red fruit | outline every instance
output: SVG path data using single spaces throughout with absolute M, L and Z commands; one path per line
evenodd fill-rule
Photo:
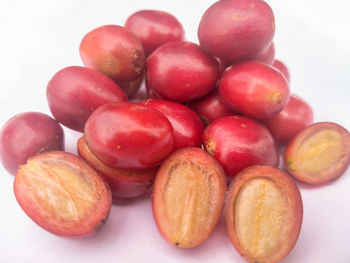
M 199 148 L 183 148 L 175 152 L 163 163 L 158 172 L 155 180 L 152 203 L 153 212 L 156 224 L 163 237 L 171 244 L 180 248 L 189 248 L 197 246 L 206 240 L 213 230 L 222 214 L 226 189 L 225 175 L 220 165 L 208 154 Z
M 129 17 L 125 23 L 125 28 L 129 30 L 135 34 L 139 38 L 142 43 L 146 56 L 150 55 L 155 49 L 169 42 L 178 41 L 182 41 L 184 37 L 184 31 L 182 26 L 180 22 L 172 15 L 168 13 L 163 11 L 151 10 L 142 10 L 133 14 Z
M 289 83 L 290 81 L 290 75 L 289 71 L 287 67 L 282 61 L 278 60 L 274 60 L 273 64 L 271 65 L 275 68 L 278 69 L 287 80 Z
M 279 154 L 275 145 L 273 138 L 268 130 L 260 123 L 252 119 L 242 116 L 232 116 L 219 119 L 210 124 L 203 133 L 203 141 L 205 149 L 214 156 L 214 157 L 223 167 L 226 173 L 226 175 L 232 178 L 243 169 L 250 166 L 259 164 L 264 165 L 278 166 L 279 160 Z
M 232 242 L 237 251 L 249 262 L 279 262 L 288 255 L 293 248 L 298 238 L 301 227 L 303 215 L 303 205 L 299 189 L 292 179 L 285 173 L 278 169 L 267 166 L 253 166 L 244 170 L 235 177 L 230 187 L 226 201 L 225 214 L 227 231 Z
M 252 59 L 255 60 L 260 61 L 266 64 L 271 65 L 273 64 L 275 56 L 275 47 L 273 41 L 270 46 L 266 49 L 261 52 L 256 56 Z
M 214 88 L 218 77 L 218 64 L 215 59 L 211 57 L 206 53 L 196 44 L 188 42 L 172 42 L 162 46 L 152 53 L 147 60 L 147 74 L 148 88 L 153 91 L 150 93 L 155 93 L 162 98 L 179 102 L 183 102 L 201 97 Z
M 234 65 L 225 71 L 221 79 L 219 87 L 220 97 L 225 104 L 232 109 L 253 118 L 262 119 L 270 118 L 282 110 L 288 102 L 290 96 L 288 83 L 279 71 L 263 63 L 255 61 L 250 61 Z
M 38 153 L 55 150 L 64 150 L 64 135 L 63 130 L 57 121 L 45 114 L 37 112 L 27 112 L 25 113 L 17 114 L 8 120 L 2 128 L 0 134 L 0 158 L 3 166 L 10 174 L 15 175 L 19 166 L 25 164 L 28 158 L 34 156 Z
M 85 141 L 84 136 L 78 140 L 77 148 L 79 155 L 90 165 L 96 170 L 105 178 L 109 185 L 111 189 L 113 195 L 117 197 L 128 198 L 133 198 L 142 195 L 147 192 L 149 188 L 153 185 L 154 178 L 157 172 L 158 167 L 151 168 L 142 170 L 120 170 L 109 167 L 105 165 L 99 160 L 96 157 L 90 150 L 88 146 Z
M 86 141 L 92 153 L 103 163 L 111 168 L 122 169 L 141 169 L 153 167 L 159 164 L 173 151 L 174 143 L 173 129 L 171 124 L 165 116 L 158 111 L 136 103 L 124 102 L 118 103 L 111 103 L 103 105 L 92 114 L 86 123 L 85 128 L 85 135 Z
M 252 59 L 270 45 L 274 36 L 275 28 L 274 15 L 269 5 L 265 2 L 261 0 L 222 0 L 216 2 L 206 10 L 201 19 L 198 30 L 198 36 L 201 47 L 212 55 L 226 59 L 233 62 Z
M 56 73 L 47 86 L 47 97 L 50 109 L 55 119 L 64 125 L 72 129 L 83 132 L 85 123 L 91 113 L 101 106 L 109 102 L 118 102 L 127 100 L 127 96 L 119 86 L 115 82 L 99 72 L 87 68 L 76 66 L 71 66 L 63 69 Z
M 203 97 L 197 100 L 191 102 L 190 107 L 191 109 L 197 113 L 205 125 L 209 125 L 212 122 L 220 118 L 228 116 L 236 115 L 237 113 L 229 108 L 224 104 L 223 104 L 221 100 L 217 89 Z
M 181 104 L 169 101 L 157 99 L 148 99 L 139 103 L 159 111 L 169 120 L 173 127 L 174 131 L 174 149 L 177 149 L 185 147 L 199 147 L 202 142 L 202 135 L 204 130 L 204 126 L 197 114 L 190 109 L 185 106 Z
M 29 159 L 26 165 L 21 166 L 18 171 L 14 183 L 14 193 L 19 204 L 27 215 L 38 225 L 48 231 L 54 234 L 64 236 L 82 236 L 93 232 L 101 228 L 107 219 L 111 208 L 112 199 L 110 190 L 107 184 L 99 174 L 79 157 L 69 153 L 58 151 L 52 151 L 37 155 Z
M 80 55 L 84 65 L 89 68 L 94 69 L 106 75 L 116 81 L 131 81 L 136 79 L 143 73 L 145 64 L 145 57 L 143 48 L 141 43 L 137 37 L 134 34 L 120 26 L 114 25 L 106 25 L 93 30 L 85 35 L 80 45 Z
M 284 166 L 290 175 L 303 182 L 311 184 L 320 184 L 333 181 L 343 174 L 350 164 L 350 133 L 344 128 L 336 123 L 326 122 L 322 122 L 318 123 L 315 123 L 302 130 L 290 141 L 285 150 L 284 155 Z
M 292 95 L 289 102 L 283 110 L 269 119 L 265 119 L 263 123 L 268 128 L 275 139 L 279 144 L 283 145 L 289 142 L 292 137 L 305 128 L 310 125 L 313 121 L 313 112 L 310 106 L 306 102 L 296 95 Z

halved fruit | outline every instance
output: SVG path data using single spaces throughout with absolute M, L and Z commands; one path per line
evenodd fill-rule
M 285 167 L 290 174 L 300 181 L 311 184 L 320 184 L 333 181 L 344 173 L 350 163 L 350 135 L 348 131 L 341 126 L 337 124 L 329 122 L 320 122 L 309 126 L 296 135 L 290 142 L 286 148 L 284 155 L 284 161 Z
M 216 225 L 221 215 L 225 197 L 226 187 L 225 176 L 223 170 L 216 160 L 207 153 L 199 148 L 184 148 L 175 152 L 163 163 L 158 172 L 155 180 L 153 198 L 153 214 L 159 230 L 165 239 L 174 246 L 181 248 L 190 248 L 198 245 L 206 240 Z
M 258 165 L 247 168 L 238 174 L 231 183 L 226 203 L 225 213 L 227 230 L 230 238 L 234 246 L 241 255 L 250 262 L 278 262 L 288 255 L 297 241 L 302 223 L 303 211 L 302 199 L 298 188 L 292 179 L 284 172 L 276 168 L 269 166 L 260 166 Z
M 38 225 L 51 233 L 64 236 L 80 236 L 88 234 L 100 228 L 104 223 L 108 217 L 112 202 L 111 193 L 108 185 L 98 173 L 80 158 L 72 154 L 60 151 L 53 151 L 40 154 L 28 160 L 26 164 L 20 167 L 15 178 L 14 185 L 14 193 L 19 204 L 27 215 Z

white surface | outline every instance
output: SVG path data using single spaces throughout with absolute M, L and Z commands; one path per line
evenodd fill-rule
M 49 113 L 45 95 L 46 85 L 55 72 L 66 66 L 81 65 L 78 49 L 81 38 L 89 31 L 104 24 L 122 24 L 130 14 L 140 9 L 159 9 L 173 13 L 183 24 L 188 40 L 197 42 L 196 31 L 201 15 L 213 1 L 158 1 L 154 0 L 122 1 L 79 1 L 65 0 L 17 1 L 1 0 L 0 5 L 0 95 L 0 127 L 14 114 L 26 111 L 40 111 Z M 15 200 L 12 188 L 13 178 L 1 166 L 0 191 L 1 216 L 0 221 L 0 262 L 85 262 L 221 262 L 244 262 L 232 246 L 226 234 L 223 219 L 208 240 L 199 247 L 188 250 L 181 250 L 168 245 L 160 236 L 153 221 L 150 198 L 114 202 L 108 223 L 95 235 L 84 239 L 65 239 L 50 234 L 36 226 L 24 213 Z M 339 123 L 350 130 L 350 36 L 348 28 L 350 24 L 349 5 L 345 0 L 324 1 L 310 0 L 306 1 L 300 0 L 289 1 L 271 0 L 269 2 L 275 12 L 277 31 L 275 37 L 277 57 L 286 62 L 290 69 L 292 78 L 291 87 L 292 91 L 307 100 L 313 106 L 316 121 L 331 121 Z M 299 239 L 294 249 L 284 262 L 350 263 L 350 173 L 349 168 L 345 175 L 337 181 L 327 186 L 310 188 L 305 186 L 301 188 L 304 205 L 304 221 Z M 66 130 L 68 151 L 75 152 L 75 141 L 80 134 Z

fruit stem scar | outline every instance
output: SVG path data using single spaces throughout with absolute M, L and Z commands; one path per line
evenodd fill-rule
M 276 91 L 275 91 L 271 93 L 270 97 L 270 101 L 276 104 L 278 104 L 282 102 L 283 98 L 282 94 L 280 92 Z
M 205 143 L 205 147 L 208 153 L 212 154 L 213 155 L 215 153 L 216 147 L 215 143 L 213 139 L 209 138 L 210 139 L 207 139 Z

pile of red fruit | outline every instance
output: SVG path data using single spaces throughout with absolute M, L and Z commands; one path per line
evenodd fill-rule
M 282 62 L 274 59 L 274 45 L 275 21 L 271 8 L 262 0 L 222 0 L 213 4 L 203 15 L 198 28 L 199 44 L 184 41 L 184 31 L 179 21 L 169 13 L 147 10 L 136 12 L 128 18 L 124 26 L 110 25 L 100 27 L 86 34 L 80 45 L 80 54 L 85 67 L 74 66 L 65 68 L 56 73 L 47 86 L 47 99 L 54 119 L 42 113 L 30 112 L 14 116 L 2 128 L 0 136 L 0 151 L 2 164 L 14 177 L 14 192 L 19 205 L 39 226 L 57 235 L 83 236 L 101 227 L 107 218 L 112 205 L 112 195 L 118 198 L 133 198 L 144 194 L 153 189 L 153 214 L 160 232 L 167 241 L 180 248 L 190 248 L 198 245 L 208 238 L 222 214 L 225 199 L 225 215 L 228 235 L 238 252 L 250 262 L 277 262 L 287 256 L 297 240 L 302 222 L 303 208 L 299 190 L 292 178 L 311 184 L 320 184 L 332 181 L 344 173 L 350 162 L 350 133 L 338 124 L 327 122 L 313 124 L 313 113 L 308 104 L 298 96 L 290 95 L 288 70 Z M 77 143 L 79 157 L 63 151 L 64 134 L 59 124 L 84 133 Z M 284 166 L 287 173 L 276 168 L 279 164 L 279 148 L 285 147 Z M 145 78 L 147 92 L 138 92 Z

